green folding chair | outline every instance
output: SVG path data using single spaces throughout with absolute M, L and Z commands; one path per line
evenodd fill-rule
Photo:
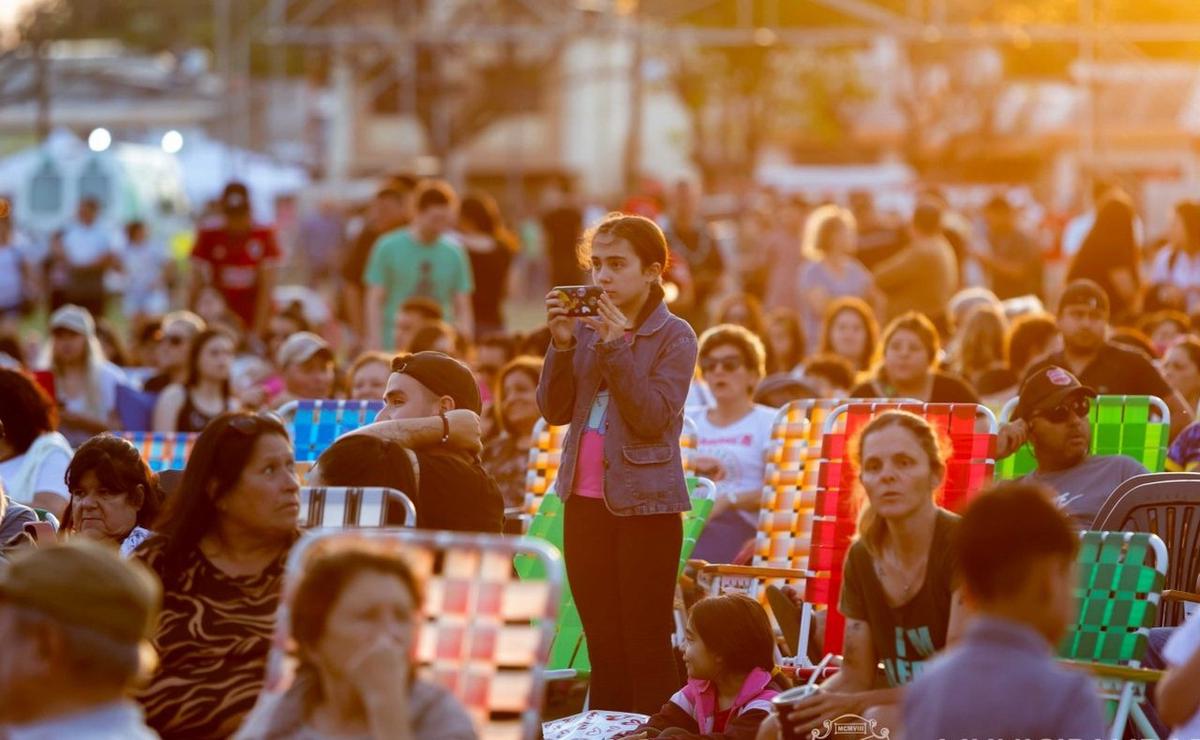
M 1139 461 L 1151 472 L 1162 472 L 1165 468 L 1166 456 L 1169 444 L 1170 412 L 1165 403 L 1155 396 L 1136 396 L 1102 395 L 1093 400 L 1089 417 L 1092 430 L 1091 453 L 1099 455 L 1125 455 Z M 1002 480 L 1018 479 L 1037 468 L 1031 447 L 1027 442 L 1013 454 L 996 462 L 996 478 Z M 1015 398 L 1006 403 L 1000 414 L 1001 423 L 1009 421 L 1017 403 Z
M 1059 655 L 1068 662 L 1086 668 L 1096 678 L 1101 697 L 1105 700 L 1111 739 L 1121 739 L 1128 720 L 1132 719 L 1141 737 L 1158 738 L 1142 709 L 1146 684 L 1158 681 L 1162 672 L 1140 668 L 1146 649 L 1149 629 L 1155 625 L 1167 568 L 1167 551 L 1162 539 L 1147 533 L 1086 531 L 1081 534 L 1081 544 L 1078 557 L 1079 583 L 1076 592 L 1080 614 L 1060 647 Z
M 551 680 L 584 677 L 591 673 L 583 627 L 567 581 L 563 583 L 555 636 L 547 663 L 547 677 Z M 683 538 L 678 573 L 681 573 L 702 532 L 714 502 L 715 484 L 705 478 L 688 477 L 687 482 L 693 508 L 685 514 L 683 522 Z M 563 502 L 552 490 L 543 496 L 526 536 L 545 541 L 562 551 L 563 547 Z M 524 580 L 541 580 L 545 576 L 539 561 L 517 558 L 515 565 L 518 575 Z

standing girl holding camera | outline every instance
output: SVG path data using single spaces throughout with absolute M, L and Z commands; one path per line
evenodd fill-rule
M 569 581 L 585 631 L 592 668 L 590 707 L 653 714 L 680 686 L 671 644 L 673 598 L 682 541 L 682 513 L 691 509 L 680 452 L 683 410 L 697 357 L 697 338 L 690 326 L 667 309 L 660 278 L 669 261 L 664 234 L 651 219 L 613 213 L 580 240 L 581 263 L 590 265 L 595 284 L 603 290 L 595 317 L 575 317 L 558 289 L 545 299 L 552 340 L 537 389 L 538 407 L 549 424 L 571 424 L 564 443 L 556 489 L 565 504 L 564 553 Z

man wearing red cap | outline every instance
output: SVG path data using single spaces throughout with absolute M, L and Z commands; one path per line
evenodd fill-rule
M 1057 503 L 1081 529 L 1091 528 L 1095 517 L 1112 491 L 1125 480 L 1149 472 L 1140 462 L 1122 455 L 1091 455 L 1090 400 L 1096 397 L 1096 391 L 1081 384 L 1074 375 L 1057 365 L 1036 370 L 1023 383 L 1013 418 L 1025 421 L 1037 468 L 1026 478 L 1052 487 L 1058 494 Z

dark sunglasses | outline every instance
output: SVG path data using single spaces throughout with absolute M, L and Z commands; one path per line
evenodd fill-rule
M 189 338 L 179 335 L 166 334 L 162 336 L 162 341 L 174 346 L 178 346 L 187 343 L 188 339 Z
M 1087 418 L 1090 410 L 1090 399 L 1083 397 L 1076 397 L 1048 410 L 1039 412 L 1034 415 L 1051 423 L 1058 424 L 1067 421 L 1070 415 L 1080 418 Z
M 703 373 L 709 373 L 719 368 L 723 371 L 728 372 L 732 372 L 742 368 L 745 366 L 744 360 L 740 357 L 729 356 L 731 357 L 714 358 L 710 357 L 702 358 L 699 364 Z

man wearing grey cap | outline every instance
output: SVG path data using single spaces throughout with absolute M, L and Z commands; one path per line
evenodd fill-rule
M 275 401 L 276 408 L 292 400 L 332 398 L 335 380 L 334 357 L 332 350 L 326 341 L 318 335 L 307 331 L 300 331 L 289 336 L 280 347 L 276 355 L 276 363 L 282 374 L 286 389 Z
M 158 736 L 146 727 L 137 704 L 126 698 L 129 688 L 153 667 L 153 651 L 148 642 L 161 601 L 161 589 L 155 577 L 139 563 L 122 560 L 113 549 L 83 539 L 25 552 L 0 571 L 0 718 L 0 735 L 12 740 L 47 740 L 64 737 L 73 740 L 150 739 Z

